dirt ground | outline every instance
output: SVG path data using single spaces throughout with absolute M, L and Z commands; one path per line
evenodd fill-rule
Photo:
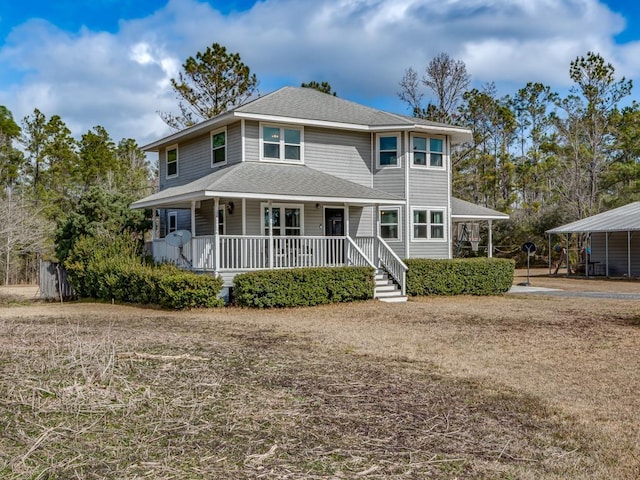
M 0 320 L 6 339 L 0 350 L 11 355 L 4 372 L 16 372 L 5 393 L 25 407 L 34 404 L 33 395 L 51 402 L 76 385 L 71 367 L 84 371 L 91 358 L 124 358 L 130 360 L 98 364 L 101 374 L 118 367 L 98 393 L 104 396 L 133 365 L 148 366 L 148 386 L 137 386 L 129 376 L 111 401 L 90 407 L 115 409 L 124 394 L 134 396 L 131 411 L 148 404 L 156 408 L 148 397 L 164 384 L 176 386 L 176 375 L 188 372 L 173 360 L 157 370 L 153 358 L 173 358 L 200 364 L 208 357 L 214 370 L 195 369 L 197 394 L 213 398 L 208 408 L 217 415 L 197 428 L 219 428 L 224 440 L 219 458 L 210 458 L 206 468 L 232 468 L 243 451 L 247 459 L 237 478 L 354 478 L 418 478 L 439 464 L 436 478 L 603 479 L 640 479 L 640 302 L 632 300 L 560 298 L 542 295 L 512 294 L 494 297 L 417 298 L 403 304 L 386 304 L 376 301 L 323 307 L 262 311 L 232 308 L 185 312 L 89 303 L 38 303 L 0 308 Z M 573 291 L 640 292 L 640 283 L 620 280 L 549 277 L 547 269 L 531 270 L 531 285 Z M 436 437 L 436 445 L 448 445 L 449 451 L 430 455 L 418 445 L 416 423 L 425 421 L 432 406 L 443 407 L 444 437 Z M 52 437 L 39 413 L 32 422 L 36 426 L 24 449 L 33 458 Z M 282 473 L 294 456 L 306 457 L 322 473 L 312 477 L 298 464 L 289 476 Z M 40 372 L 50 375 L 55 355 L 60 355 L 61 388 L 51 384 Z M 231 390 L 223 400 L 236 410 L 222 410 L 207 384 Z M 157 464 L 142 465 L 158 478 L 173 478 L 160 459 Z M 38 287 L 7 287 L 9 294 L 33 299 Z M 360 433 L 386 420 L 399 421 L 397 429 L 390 422 L 370 437 Z M 171 397 L 158 398 L 169 417 L 173 414 Z M 409 457 L 385 456 L 400 444 Z M 134 478 L 136 472 L 110 465 L 126 478 Z M 71 428 L 73 435 L 95 427 L 88 423 Z M 191 418 L 173 419 L 170 428 L 189 424 Z M 22 371 L 18 360 L 36 361 L 37 365 Z M 329 399 L 334 403 L 334 410 L 314 410 Z M 524 281 L 527 271 L 517 270 L 514 284 Z M 252 388 L 268 382 L 266 393 L 257 394 Z M 448 385 L 446 390 L 431 391 L 433 383 Z M 373 443 L 347 447 L 359 438 Z M 356 418 L 360 436 L 350 437 Z M 395 462 L 396 474 L 380 460 Z M 198 450 L 193 444 L 184 444 L 181 451 Z M 170 393 L 183 400 L 184 392 L 175 389 Z M 243 422 L 253 429 L 243 437 Z M 412 410 L 409 424 L 400 419 Z M 339 477 L 352 462 L 354 470 Z M 289 441 L 289 459 L 282 456 Z M 88 393 L 80 389 L 75 395 L 79 398 Z M 471 417 L 467 406 L 477 409 Z M 235 378 L 230 368 L 239 368 Z M 298 437 L 307 430 L 309 438 Z

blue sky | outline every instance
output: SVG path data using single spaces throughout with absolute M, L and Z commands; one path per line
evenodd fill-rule
M 442 52 L 464 61 L 476 87 L 495 81 L 500 94 L 513 93 L 530 81 L 540 81 L 563 93 L 569 87 L 568 64 L 578 56 L 594 50 L 615 66 L 617 76 L 635 80 L 634 98 L 640 98 L 640 6 L 629 0 L 266 0 L 258 1 L 174 0 L 32 0 L 28 2 L 1 2 L 0 7 L 0 104 L 8 107 L 18 122 L 38 108 L 47 115 L 59 114 L 77 137 L 95 125 L 103 125 L 116 141 L 129 136 L 143 145 L 170 132 L 156 113 L 176 111 L 177 101 L 168 80 L 176 76 L 184 59 L 216 42 L 239 54 L 260 80 L 260 93 L 310 80 L 329 81 L 341 97 L 398 113 L 409 113 L 397 98 L 398 84 L 407 66 L 422 71 L 431 58 Z

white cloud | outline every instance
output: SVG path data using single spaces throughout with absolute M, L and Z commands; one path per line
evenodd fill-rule
M 297 85 L 306 80 L 329 81 L 340 96 L 363 102 L 393 103 L 404 70 L 410 65 L 421 71 L 431 58 L 443 51 L 465 62 L 475 84 L 493 81 L 524 85 L 527 81 L 539 81 L 560 89 L 569 83 L 568 70 L 570 61 L 590 50 L 599 52 L 628 77 L 638 76 L 640 43 L 618 46 L 612 38 L 624 28 L 624 20 L 594 0 L 316 0 L 313 5 L 297 0 L 263 0 L 248 10 L 224 16 L 209 5 L 195 0 L 170 0 L 168 4 L 145 18 L 121 21 L 117 33 L 96 32 L 85 29 L 70 34 L 45 21 L 31 21 L 15 28 L 0 51 L 0 67 L 12 83 L 0 84 L 0 104 L 6 104 L 18 120 L 38 107 L 48 115 L 60 114 L 77 136 L 98 123 L 108 129 L 115 140 L 131 136 L 143 144 L 169 132 L 155 112 L 176 110 L 177 102 L 168 80 L 176 76 L 184 59 L 216 42 L 239 54 L 261 81 L 260 90 L 264 93 L 285 84 Z

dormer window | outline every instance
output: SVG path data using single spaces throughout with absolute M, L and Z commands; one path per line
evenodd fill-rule
M 302 155 L 303 133 L 302 128 L 266 125 L 263 125 L 261 129 L 262 156 L 262 160 L 271 161 L 294 162 L 302 162 Z

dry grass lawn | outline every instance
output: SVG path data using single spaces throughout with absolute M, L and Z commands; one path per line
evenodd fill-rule
M 363 303 L 313 308 L 267 311 L 228 309 L 177 313 L 131 307 L 84 303 L 27 305 L 6 301 L 0 308 L 0 478 L 29 478 L 363 478 L 640 479 L 640 301 L 509 295 L 489 298 L 424 298 L 403 304 Z M 639 283 L 534 277 L 531 284 L 580 290 L 640 292 Z

